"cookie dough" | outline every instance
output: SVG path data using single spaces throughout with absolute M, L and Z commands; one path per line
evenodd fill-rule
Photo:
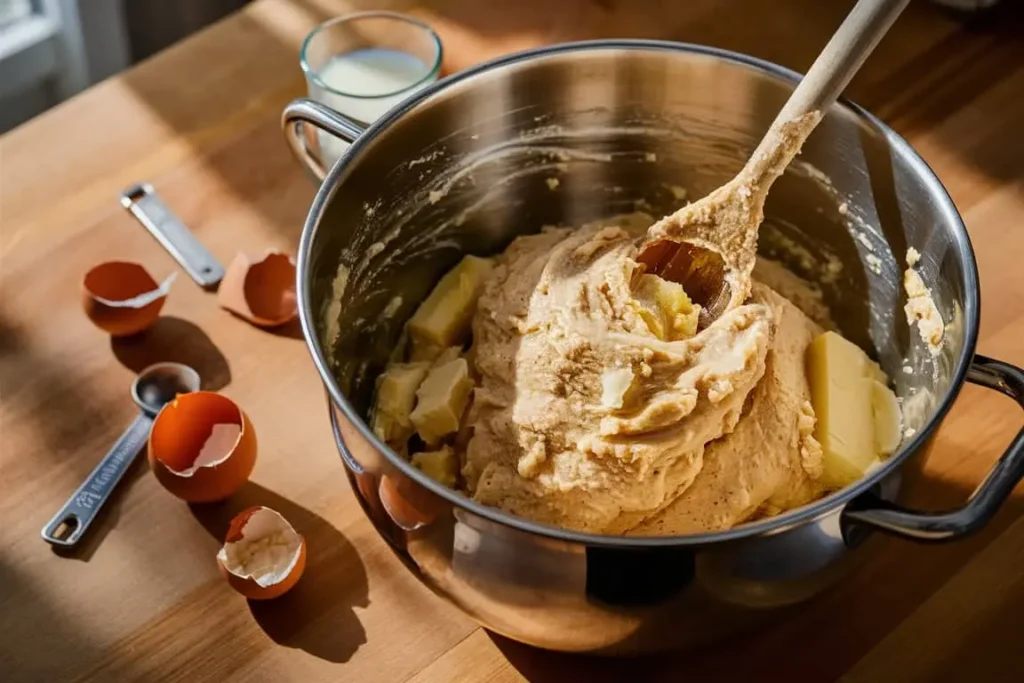
M 653 222 L 647 214 L 631 214 L 576 228 L 555 228 L 515 240 L 488 268 L 479 285 L 479 299 L 459 298 L 450 318 L 471 319 L 471 328 L 451 337 L 469 340 L 470 348 L 451 347 L 429 372 L 436 374 L 447 364 L 460 363 L 459 404 L 446 412 L 442 431 L 423 417 L 429 391 L 424 380 L 409 419 L 428 452 L 409 447 L 415 465 L 479 501 L 522 517 L 575 530 L 614 534 L 671 535 L 715 531 L 803 505 L 829 491 L 826 462 L 808 380 L 807 350 L 815 338 L 834 327 L 817 291 L 774 262 L 758 261 L 747 298 L 701 331 L 695 326 L 699 309 L 677 284 L 652 279 L 635 260 L 638 239 Z M 410 357 L 417 354 L 417 329 L 410 329 Z M 450 304 L 430 295 L 431 310 Z M 885 375 L 864 356 L 864 366 Z M 402 370 L 420 365 L 395 363 Z M 453 420 L 466 403 L 457 427 Z
M 797 415 L 809 399 L 801 357 L 807 342 L 820 328 L 802 312 L 761 286 L 749 302 L 730 310 L 704 330 L 686 339 L 665 342 L 645 319 L 633 287 L 641 272 L 633 258 L 636 242 L 651 220 L 638 214 L 613 222 L 556 230 L 519 239 L 503 254 L 484 288 L 473 323 L 475 362 L 481 376 L 469 420 L 473 427 L 462 470 L 467 490 L 475 499 L 517 515 L 578 530 L 612 533 L 627 532 L 664 511 L 686 491 L 693 491 L 693 508 L 720 508 L 713 521 L 702 513 L 682 526 L 700 528 L 732 526 L 778 495 L 777 505 L 809 499 L 818 493 L 808 481 L 820 467 L 820 448 L 816 448 L 808 428 L 800 439 Z M 706 447 L 714 442 L 717 461 L 730 453 L 751 476 L 714 478 L 705 476 L 696 490 L 693 485 L 704 468 Z M 771 351 L 772 373 L 757 401 L 759 414 L 733 439 L 748 398 L 765 373 Z M 759 415 L 784 394 L 798 409 L 781 422 Z M 771 441 L 750 448 L 761 439 L 758 422 L 770 423 Z M 674 517 L 695 516 L 680 502 Z M 776 334 L 783 309 L 787 312 L 782 336 Z M 779 476 L 759 476 L 768 467 L 778 468 Z M 608 401 L 609 384 L 624 386 Z M 790 358 L 780 366 L 778 355 Z

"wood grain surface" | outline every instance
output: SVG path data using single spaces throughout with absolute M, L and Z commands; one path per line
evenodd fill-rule
M 294 249 L 314 189 L 290 156 L 279 131 L 280 108 L 305 90 L 297 64 L 298 45 L 310 27 L 342 11 L 386 5 L 415 12 L 432 23 L 444 38 L 449 72 L 511 50 L 562 40 L 617 36 L 666 38 L 722 46 L 805 70 L 852 2 L 728 0 L 646 1 L 521 0 L 503 3 L 462 0 L 411 3 L 258 0 L 241 12 L 2 137 L 0 147 L 0 671 L 4 681 L 386 681 L 444 682 L 597 680 L 1024 681 L 1024 657 L 1018 649 L 1024 621 L 1024 492 L 1018 490 L 986 528 L 965 542 L 925 547 L 889 539 L 879 543 L 860 571 L 777 627 L 702 651 L 641 661 L 609 661 L 538 651 L 489 634 L 420 586 L 378 538 L 350 493 L 330 435 L 322 388 L 296 328 L 261 332 L 218 308 L 214 296 L 179 277 L 157 326 L 140 339 L 113 341 L 90 325 L 77 304 L 81 275 L 96 262 L 121 257 L 141 261 L 159 279 L 177 266 L 116 202 L 121 188 L 147 179 L 223 263 L 239 250 Z M 968 20 L 921 1 L 912 3 L 847 92 L 907 137 L 942 179 L 967 222 L 981 271 L 983 306 L 979 352 L 1022 365 L 1024 357 L 1024 12 L 1015 0 L 1006 0 L 989 15 Z M 141 463 L 133 469 L 78 555 L 60 556 L 39 538 L 39 530 L 92 468 L 135 413 L 127 391 L 136 370 L 157 360 L 182 360 L 199 369 L 208 387 L 222 391 L 246 409 L 259 437 L 259 458 L 250 485 L 223 505 L 188 507 L 163 491 Z M 1021 425 L 1019 408 L 995 393 L 967 386 L 942 428 L 912 500 L 927 509 L 955 505 L 969 494 Z M 250 604 L 227 588 L 213 560 L 232 514 L 256 502 L 282 511 L 308 539 L 308 571 L 292 595 L 267 604 Z

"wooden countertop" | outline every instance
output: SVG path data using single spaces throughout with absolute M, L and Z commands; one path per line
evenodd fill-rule
M 277 118 L 285 102 L 305 92 L 296 57 L 301 38 L 314 24 L 345 10 L 386 4 L 316 0 L 258 0 L 244 10 L 130 71 L 95 87 L 0 139 L 0 368 L 2 375 L 0 486 L 0 668 L 6 681 L 378 681 L 743 680 L 848 681 L 1024 680 L 1024 658 L 1018 649 L 1024 621 L 1024 491 L 1019 490 L 982 532 L 961 543 L 924 547 L 887 538 L 857 574 L 778 627 L 709 650 L 639 662 L 599 661 L 538 651 L 489 634 L 420 586 L 378 538 L 350 493 L 331 438 L 320 381 L 296 331 L 262 333 L 219 309 L 213 296 L 180 277 L 157 326 L 145 339 L 113 342 L 90 325 L 78 307 L 80 277 L 92 264 L 114 258 L 138 259 L 159 277 L 178 268 L 116 202 L 122 187 L 147 179 L 224 263 L 239 249 L 293 248 L 314 191 L 283 143 Z M 1024 19 L 1019 4 L 1008 0 L 984 21 L 969 24 L 924 2 L 914 2 L 851 86 L 849 94 L 906 136 L 938 173 L 967 221 L 982 272 L 981 352 L 1021 365 L 1024 353 Z M 155 360 L 184 360 L 246 409 L 259 433 L 260 455 L 250 486 L 222 506 L 189 508 L 164 492 L 142 465 L 133 469 L 81 555 L 62 558 L 39 538 L 39 531 L 135 414 L 127 392 L 135 370 Z M 670 38 L 731 48 L 804 70 L 851 3 L 810 0 L 764 3 L 755 0 L 486 2 L 444 0 L 413 8 L 437 27 L 446 43 L 449 71 L 513 49 L 566 39 L 607 36 Z M 272 603 L 249 605 L 220 578 L 213 560 L 231 514 L 254 502 L 269 504 L 293 520 L 310 544 L 308 573 L 292 595 Z M 970 493 L 1022 423 L 1019 408 L 995 393 L 967 386 L 941 430 L 914 501 L 933 508 L 955 505 Z

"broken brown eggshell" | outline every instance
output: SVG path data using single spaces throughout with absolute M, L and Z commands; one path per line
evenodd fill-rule
M 243 511 L 232 520 L 223 546 L 217 555 L 218 566 L 232 588 L 247 598 L 254 600 L 274 599 L 291 590 L 303 574 L 306 563 L 306 541 L 280 513 L 270 508 L 255 506 Z
M 221 307 L 260 327 L 276 327 L 292 321 L 297 315 L 296 282 L 296 270 L 294 262 L 288 255 L 280 252 L 268 252 L 262 259 L 253 261 L 246 253 L 239 253 L 230 264 L 219 286 L 218 301 Z
M 110 261 L 98 265 L 89 270 L 84 277 L 82 288 L 82 305 L 87 316 L 96 326 L 115 337 L 122 337 L 137 334 L 150 327 L 158 318 L 176 274 L 172 274 L 161 283 L 157 282 L 141 264 L 127 261 Z
M 214 502 L 228 498 L 246 483 L 255 465 L 257 446 L 255 431 L 248 417 L 239 406 L 225 396 L 212 392 L 198 391 L 179 395 L 162 409 L 155 419 L 148 441 L 148 457 L 151 469 L 159 482 L 172 494 L 190 503 Z

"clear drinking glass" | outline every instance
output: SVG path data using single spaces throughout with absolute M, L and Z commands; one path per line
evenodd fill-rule
M 412 17 L 393 12 L 373 11 L 347 14 L 321 24 L 306 37 L 300 55 L 300 62 L 307 81 L 309 97 L 360 122 L 368 124 L 416 91 L 437 80 L 442 60 L 442 43 L 429 25 Z M 323 165 L 328 168 L 343 154 L 348 144 L 320 130 L 317 135 Z

